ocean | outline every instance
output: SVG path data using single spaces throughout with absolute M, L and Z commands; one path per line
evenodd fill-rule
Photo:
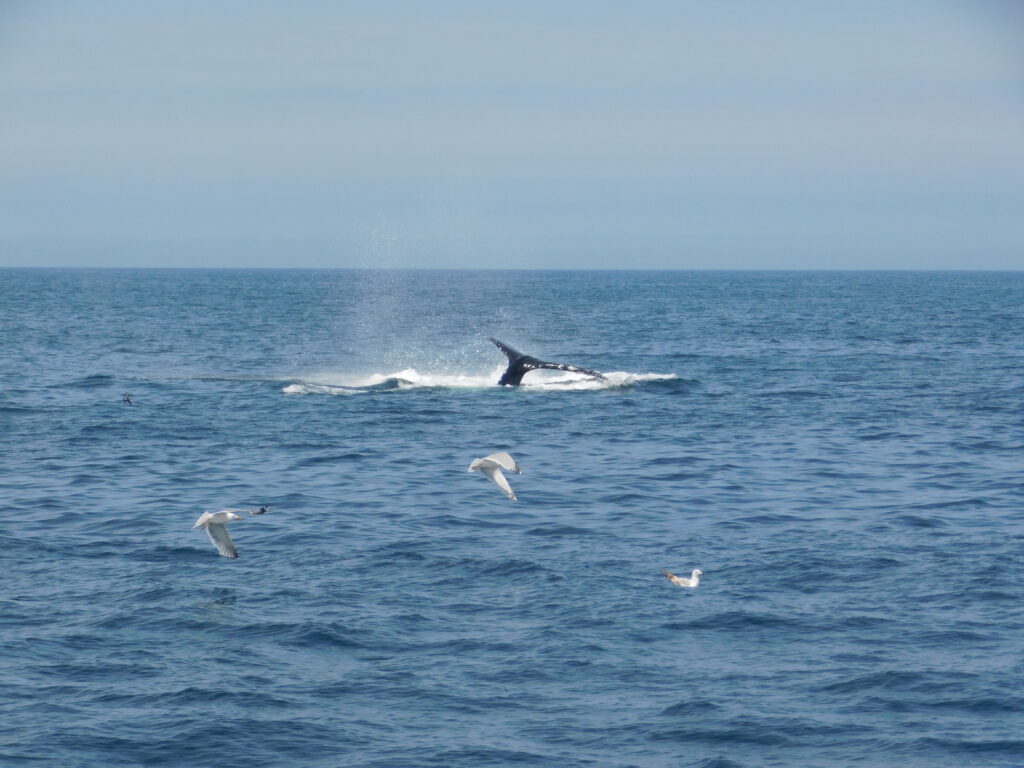
M 121 766 L 370 768 L 843 766 L 957 768 L 1024 764 L 1024 273 L 108 270 L 0 270 L 0 638 L 0 767 L 116 768 Z M 608 378 L 535 370 L 516 388 L 495 386 L 506 362 L 490 336 L 538 358 L 601 370 Z M 228 526 L 241 557 L 222 558 L 193 522 L 204 510 L 265 504 L 272 509 Z M 507 476 L 519 500 L 512 501 L 468 463 L 507 450 L 523 469 Z M 660 572 L 688 573 L 703 570 L 698 589 L 674 587 Z

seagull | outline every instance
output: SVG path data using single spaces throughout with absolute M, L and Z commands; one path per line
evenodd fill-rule
M 469 466 L 468 472 L 479 470 L 497 485 L 506 495 L 510 500 L 517 500 L 515 495 L 501 470 L 503 468 L 514 473 L 521 474 L 521 469 L 514 459 L 506 452 L 498 452 L 482 458 L 474 459 Z
M 691 574 L 690 578 L 676 576 L 666 570 L 661 571 L 671 583 L 680 587 L 695 588 L 699 585 L 699 578 L 702 574 L 702 570 L 694 569 Z
M 214 513 L 204 512 L 196 521 L 192 528 L 204 527 L 208 536 L 221 555 L 230 558 L 238 558 L 238 554 L 225 526 L 232 520 L 242 519 L 241 516 L 230 510 L 225 509 Z

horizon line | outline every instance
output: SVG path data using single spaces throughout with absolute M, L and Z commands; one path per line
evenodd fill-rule
M 76 271 L 101 270 L 116 271 L 200 271 L 217 272 L 242 271 L 319 272 L 366 272 L 370 271 L 391 272 L 553 272 L 662 273 L 666 272 L 745 273 L 775 272 L 780 273 L 1015 273 L 1024 273 L 1024 269 L 938 267 L 934 268 L 858 268 L 836 267 L 792 268 L 780 267 L 742 268 L 642 268 L 603 268 L 599 267 L 581 268 L 554 268 L 534 267 L 530 268 L 458 267 L 292 267 L 258 266 L 235 267 L 219 266 L 124 266 L 96 265 L 10 266 L 0 265 L 0 271 L 53 271 L 57 270 Z

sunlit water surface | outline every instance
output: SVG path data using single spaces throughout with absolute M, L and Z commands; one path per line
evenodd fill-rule
M 7 271 L 0 271 L 0 529 L 2 536 L 0 762 L 4 767 L 276 766 L 659 766 L 1015 766 L 1024 764 L 1024 274 L 978 274 L 169 271 Z M 521 389 L 495 387 L 505 361 L 488 335 L 538 357 L 607 371 L 605 383 L 562 373 L 530 373 Z M 271 503 L 270 513 L 231 524 L 240 559 L 222 559 L 192 522 L 204 509 Z M 467 464 L 497 449 L 511 452 L 522 466 L 513 502 Z M 659 572 L 705 572 L 697 591 L 674 588 Z

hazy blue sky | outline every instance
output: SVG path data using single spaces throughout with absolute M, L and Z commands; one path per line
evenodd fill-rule
M 0 265 L 685 268 L 1024 268 L 1024 3 L 995 0 L 626 2 L 140 2 L 0 0 Z

